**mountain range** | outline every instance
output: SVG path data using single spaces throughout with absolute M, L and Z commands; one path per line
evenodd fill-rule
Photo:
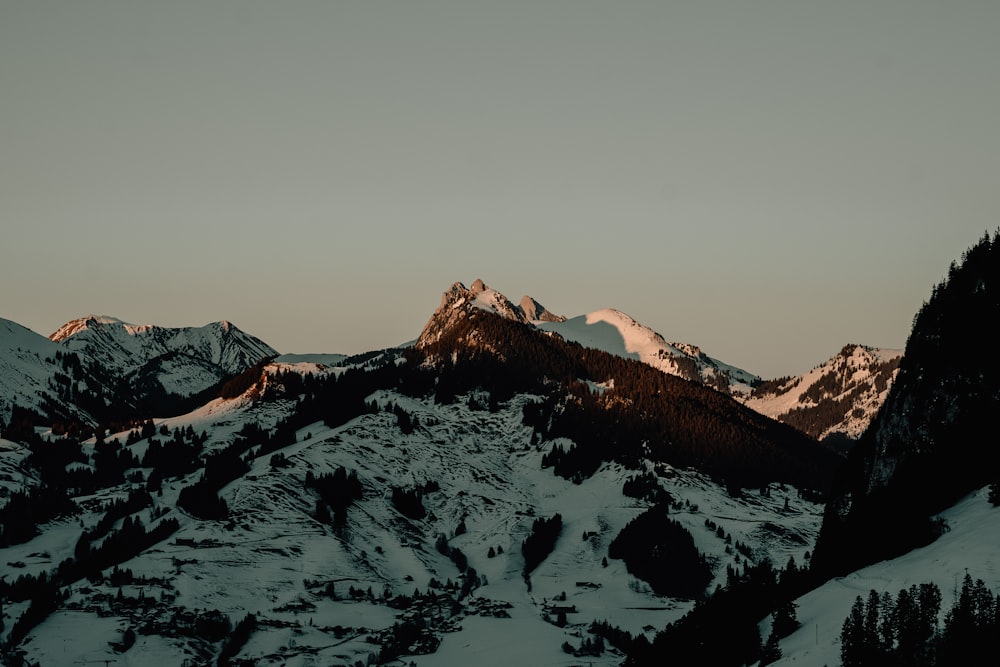
M 15 406 L 45 415 L 51 420 L 74 421 L 90 425 L 179 412 L 199 405 L 204 392 L 214 393 L 222 382 L 250 367 L 259 360 L 276 356 L 278 351 L 224 320 L 196 328 L 173 328 L 150 325 L 136 326 L 108 316 L 89 316 L 67 322 L 47 339 L 13 322 L 0 319 L 0 420 L 10 420 Z
M 78 395 L 99 396 L 103 404 L 114 403 L 133 406 L 131 413 L 122 410 L 118 417 L 173 413 L 197 405 L 197 398 L 264 358 L 278 358 L 277 350 L 225 320 L 198 327 L 175 328 L 153 325 L 133 325 L 113 317 L 92 315 L 69 321 L 46 339 L 9 320 L 0 320 L 0 418 L 9 420 L 14 406 L 93 423 L 108 418 L 107 409 L 74 401 L 65 370 L 76 356 L 84 370 L 77 371 Z M 760 413 L 785 422 L 818 439 L 831 438 L 847 450 L 878 410 L 892 381 L 901 352 L 850 344 L 828 361 L 801 375 L 769 380 L 706 355 L 696 344 L 666 341 L 663 336 L 620 311 L 608 308 L 570 318 L 553 314 L 532 297 L 525 295 L 518 305 L 477 278 L 470 288 L 457 282 L 443 294 L 442 303 L 417 340 L 425 344 L 448 326 L 450 316 L 466 304 L 539 329 L 568 341 L 630 359 L 637 359 L 661 371 L 707 385 L 730 395 Z M 279 361 L 316 360 L 333 366 L 347 355 L 282 355 Z M 58 363 L 66 353 L 70 361 Z
M 986 493 L 996 461 L 976 436 L 999 395 L 989 360 L 955 359 L 971 311 L 979 319 L 998 309 L 995 267 L 1000 240 L 985 238 L 967 254 L 917 316 L 905 353 L 851 345 L 802 376 L 766 380 L 709 356 L 694 345 L 672 342 L 613 308 L 574 317 L 555 315 L 530 296 L 516 304 L 481 281 L 451 285 L 414 344 L 357 355 L 284 355 L 226 321 L 188 329 L 131 325 L 108 316 L 75 319 L 47 338 L 0 319 L 0 558 L 0 636 L 5 664 L 116 662 L 120 664 L 546 664 L 830 664 L 852 659 L 840 630 L 855 598 L 870 586 L 890 595 L 921 580 L 942 584 L 965 568 L 997 587 L 989 565 L 996 552 L 983 540 L 1000 526 Z M 951 652 L 946 613 L 936 647 Z

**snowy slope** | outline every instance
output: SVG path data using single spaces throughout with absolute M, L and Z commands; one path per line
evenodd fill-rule
M 696 346 L 684 343 L 668 343 L 663 336 L 625 314 L 613 309 L 605 309 L 559 322 L 537 323 L 539 329 L 556 333 L 567 340 L 627 358 L 639 360 L 663 371 L 734 393 L 747 391 L 759 382 L 760 378 L 752 374 L 709 357 Z
M 48 384 L 59 369 L 55 359 L 56 353 L 61 349 L 59 345 L 32 331 L 9 320 L 0 318 L 0 421 L 5 422 L 10 418 L 13 405 L 37 409 L 43 404 L 42 394 L 48 392 Z
M 421 665 L 468 664 L 501 665 L 518 658 L 530 664 L 580 664 L 560 648 L 563 641 L 579 647 L 591 621 L 604 619 L 633 633 L 651 632 L 687 612 L 692 602 L 655 596 L 617 560 L 601 563 L 615 534 L 649 504 L 621 495 L 622 484 L 633 472 L 611 464 L 577 485 L 540 468 L 541 456 L 552 446 L 530 447 L 531 429 L 522 425 L 522 406 L 533 397 L 517 396 L 497 412 L 470 410 L 465 401 L 445 406 L 383 390 L 368 397 L 384 409 L 333 429 L 316 422 L 299 429 L 297 442 L 281 450 L 289 466 L 272 467 L 269 455 L 254 460 L 251 471 L 222 489 L 231 513 L 225 521 L 200 521 L 174 508 L 178 492 L 201 474 L 165 483 L 162 496 L 154 496 L 155 507 L 138 513 L 149 526 L 154 510 L 180 519 L 180 531 L 124 565 L 148 583 L 122 586 L 125 597 L 143 595 L 159 601 L 152 608 L 132 609 L 111 602 L 118 588 L 105 583 L 83 586 L 32 633 L 24 645 L 28 658 L 45 664 L 114 659 L 120 664 L 179 663 L 186 658 L 210 662 L 219 645 L 157 632 L 140 635 L 135 647 L 119 655 L 108 645 L 127 629 L 168 623 L 179 610 L 218 609 L 235 621 L 253 611 L 262 623 L 239 655 L 264 664 L 313 665 L 354 664 L 378 649 L 366 639 L 404 619 L 409 612 L 387 606 L 382 596 L 428 591 L 432 579 L 458 581 L 461 576 L 454 563 L 436 550 L 435 541 L 442 533 L 485 581 L 457 606 L 438 602 L 422 612 L 442 641 L 437 654 L 409 658 Z M 798 498 L 793 489 L 773 488 L 773 495 L 737 499 L 699 473 L 659 467 L 659 483 L 685 504 L 672 515 L 691 530 L 699 549 L 711 557 L 722 580 L 726 565 L 739 558 L 706 522 L 709 518 L 737 540 L 752 546 L 755 559 L 769 557 L 780 564 L 809 550 L 819 528 L 822 507 Z M 295 401 L 255 402 L 250 395 L 230 401 L 216 400 L 189 414 L 157 422 L 157 426 L 209 432 L 209 451 L 227 445 L 247 422 L 268 428 L 294 410 Z M 42 571 L 70 555 L 83 523 L 90 526 L 101 514 L 93 510 L 71 520 L 53 522 L 36 540 L 0 551 L 1 562 L 25 562 L 19 572 Z M 365 497 L 348 510 L 346 527 L 338 529 L 314 519 L 316 494 L 302 484 L 306 473 L 332 472 L 338 465 L 357 472 Z M 530 592 L 523 581 L 520 547 L 536 517 L 548 517 L 561 513 L 564 526 L 554 551 L 532 574 Z M 404 517 L 393 507 L 390 488 L 423 485 L 432 480 L 439 487 L 423 497 L 428 516 L 418 521 Z M 555 627 L 550 606 L 562 593 L 574 608 L 566 628 Z M 408 436 L 400 431 L 390 405 L 399 405 L 420 422 Z M 623 656 L 610 651 L 586 662 L 617 665 Z M 350 588 L 373 590 L 374 598 L 345 599 Z M 339 600 L 320 595 L 321 587 L 333 582 Z M 120 490 L 81 500 L 90 507 Z M 129 447 L 139 455 L 149 444 L 142 439 Z M 13 619 L 24 609 L 13 604 L 7 609 Z M 502 548 L 492 559 L 487 551 Z
M 855 440 L 867 427 L 885 400 L 898 371 L 902 350 L 876 348 L 852 344 L 844 347 L 838 354 L 805 374 L 766 382 L 752 391 L 735 397 L 748 407 L 768 416 L 792 424 L 820 440 L 837 432 Z
M 973 579 L 982 579 L 992 592 L 1000 591 L 1000 569 L 997 562 L 998 551 L 996 537 L 1000 532 L 1000 508 L 993 507 L 987 500 L 988 490 L 984 488 L 970 495 L 939 516 L 947 523 L 948 530 L 932 544 L 912 551 L 900 557 L 875 564 L 829 582 L 797 600 L 797 617 L 802 626 L 798 631 L 781 641 L 782 658 L 774 665 L 840 665 L 840 631 L 858 594 L 865 599 L 872 588 L 880 593 L 887 592 L 895 598 L 901 589 L 923 583 L 934 583 L 940 588 L 942 595 L 942 612 L 952 606 L 956 599 L 955 593 L 967 572 Z M 763 635 L 767 636 L 769 628 L 765 623 Z

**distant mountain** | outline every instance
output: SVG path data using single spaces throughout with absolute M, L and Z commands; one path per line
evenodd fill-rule
M 40 411 L 47 401 L 46 395 L 53 392 L 50 383 L 61 367 L 56 358 L 62 349 L 58 344 L 12 321 L 0 318 L 0 423 L 9 422 L 14 405 Z
M 531 325 L 571 342 L 626 358 L 641 361 L 664 372 L 707 385 L 725 393 L 745 393 L 761 381 L 758 376 L 705 355 L 697 346 L 685 343 L 669 343 L 661 335 L 622 312 L 612 309 L 604 309 L 569 319 L 554 315 L 529 296 L 525 296 L 518 307 L 502 294 L 487 286 L 478 278 L 469 289 L 457 282 L 443 295 L 441 304 L 425 327 L 417 346 L 436 340 L 471 308 L 488 311 L 510 320 Z
M 15 405 L 47 417 L 49 422 L 79 422 L 91 425 L 142 417 L 172 414 L 189 409 L 224 380 L 277 353 L 273 348 L 225 321 L 194 328 L 172 328 L 149 325 L 136 326 L 111 317 L 91 316 L 70 321 L 47 339 L 13 322 L 0 319 L 0 420 L 9 421 Z
M 935 539 L 939 529 L 930 518 L 969 493 L 1000 478 L 1000 450 L 996 446 L 996 411 L 1000 401 L 1000 355 L 992 322 L 1000 320 L 1000 232 L 992 238 L 985 236 L 965 253 L 960 264 L 952 263 L 946 279 L 937 286 L 916 316 L 896 378 L 883 407 L 848 458 L 827 509 L 815 563 L 832 572 L 842 572 L 901 553 Z
M 882 405 L 895 378 L 902 354 L 901 350 L 882 349 L 854 344 L 845 346 L 837 355 L 803 375 L 764 381 L 747 393 L 736 397 L 747 407 L 791 425 L 820 440 L 848 440 L 848 444 L 860 437 Z
M 190 397 L 226 376 L 241 372 L 263 358 L 276 356 L 278 352 L 259 339 L 244 332 L 225 320 L 200 327 L 171 328 L 152 325 L 133 325 L 111 317 L 90 316 L 68 322 L 49 337 L 68 350 L 82 354 L 129 379 L 133 384 L 158 382 L 167 393 Z

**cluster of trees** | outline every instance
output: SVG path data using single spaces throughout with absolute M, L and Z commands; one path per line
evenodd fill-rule
M 790 376 L 784 376 L 767 380 L 763 380 L 750 390 L 750 398 L 762 398 L 768 395 L 786 391 L 792 389 L 801 382 L 801 378 Z
M 228 506 L 224 499 L 218 496 L 218 492 L 227 484 L 247 473 L 250 469 L 250 461 L 257 457 L 264 456 L 294 443 L 296 427 L 293 419 L 286 419 L 278 424 L 273 433 L 252 422 L 248 423 L 239 431 L 231 444 L 205 458 L 202 464 L 204 468 L 202 476 L 197 482 L 182 489 L 177 502 L 179 507 L 202 519 L 220 519 L 228 516 Z M 195 441 L 194 445 L 200 451 L 201 442 Z M 199 464 L 196 457 L 194 463 L 196 469 Z M 330 491 L 332 499 L 337 492 Z
M 525 562 L 523 575 L 526 581 L 530 574 L 553 550 L 560 534 L 562 527 L 562 516 L 557 513 L 548 519 L 538 518 L 533 521 L 531 532 L 522 543 L 521 550 Z
M 421 615 L 411 618 L 396 622 L 389 630 L 383 638 L 378 659 L 378 664 L 387 664 L 397 660 L 403 655 L 413 654 L 415 648 L 417 654 L 427 654 L 435 652 L 441 641 L 439 637 L 433 633 L 426 620 Z
M 696 549 L 692 535 L 679 523 L 668 517 L 669 510 L 667 503 L 660 503 L 650 508 L 629 522 L 609 545 L 608 557 L 624 560 L 629 573 L 649 583 L 655 593 L 674 597 L 697 598 L 703 595 L 706 587 L 712 579 L 712 569 L 704 556 Z
M 198 436 L 190 426 L 186 429 L 176 429 L 172 432 L 170 440 L 163 442 L 153 436 L 149 438 L 147 447 L 141 462 L 142 467 L 152 469 L 147 480 L 147 487 L 152 491 L 159 490 L 163 479 L 180 477 L 195 471 L 201 466 L 201 454 L 208 437 L 206 431 Z
M 439 489 L 436 482 L 430 481 L 425 484 L 410 489 L 392 486 L 391 499 L 393 506 L 403 515 L 413 520 L 421 520 L 427 515 L 422 501 L 425 494 Z
M 164 540 L 179 529 L 179 524 L 176 518 L 170 517 L 164 519 L 148 530 L 138 516 L 126 516 L 120 529 L 109 531 L 101 543 L 97 546 L 91 541 L 97 537 L 85 531 L 79 539 L 74 550 L 75 561 L 68 561 L 60 564 L 59 571 L 63 580 L 68 583 L 85 576 L 90 576 L 106 568 L 133 558 L 146 549 Z
M 629 477 L 623 484 L 622 494 L 626 496 L 646 500 L 654 504 L 673 505 L 673 497 L 660 485 L 657 477 L 654 473 L 646 471 Z
M 56 610 L 61 603 L 68 597 L 69 593 L 61 589 L 56 581 L 50 581 L 43 572 L 39 581 L 31 583 L 29 597 L 19 598 L 31 600 L 28 608 L 20 615 L 11 628 L 4 646 L 8 650 L 17 646 L 27 635 L 30 631 Z M 12 591 L 18 587 L 10 587 L 8 594 Z M 13 601 L 14 597 L 7 597 Z
M 605 652 L 605 645 L 603 637 L 598 635 L 593 638 L 585 637 L 578 649 L 568 642 L 563 643 L 562 648 L 565 653 L 579 657 L 599 657 Z
M 409 413 L 402 407 L 395 403 L 388 403 L 385 409 L 395 415 L 397 419 L 397 424 L 404 435 L 411 434 L 420 424 L 419 420 L 416 416 Z
M 272 436 L 255 424 L 247 423 L 231 444 L 207 457 L 204 461 L 204 470 L 201 478 L 192 485 L 183 488 L 178 497 L 177 506 L 197 517 L 204 519 L 220 519 L 228 516 L 228 506 L 224 499 L 218 496 L 218 492 L 227 484 L 247 473 L 250 469 L 249 462 L 257 454 L 262 455 L 287 444 L 280 434 Z M 294 432 L 289 432 L 290 438 L 294 443 Z M 257 446 L 253 452 L 248 451 Z
M 38 526 L 60 516 L 78 513 L 78 507 L 70 498 L 63 487 L 53 487 L 43 484 L 12 492 L 4 505 L 0 510 L 0 547 L 23 543 L 28 541 L 38 534 Z
M 233 444 L 208 457 L 205 461 L 202 477 L 192 485 L 182 488 L 177 500 L 178 507 L 201 519 L 222 519 L 228 515 L 228 507 L 226 501 L 217 494 L 223 487 L 249 471 L 249 463 L 241 456 L 243 445 Z
M 255 615 L 248 613 L 233 629 L 226 641 L 217 660 L 218 667 L 228 667 L 232 660 L 249 640 L 250 637 L 257 627 L 257 621 Z
M 841 638 L 841 656 L 843 667 L 859 667 L 893 665 L 928 667 L 936 665 L 959 665 L 982 664 L 983 657 L 995 654 L 996 639 L 1000 634 L 1000 596 L 995 596 L 982 581 L 965 574 L 960 594 L 945 615 L 943 627 L 939 624 L 942 596 L 938 587 L 932 583 L 916 584 L 899 592 L 894 600 L 887 591 L 879 595 L 873 588 L 865 599 L 858 595 L 842 627 Z
M 594 620 L 588 628 L 589 633 L 603 638 L 606 642 L 626 655 L 637 655 L 646 653 L 649 648 L 649 642 L 645 635 L 641 633 L 634 635 L 616 626 L 612 626 L 606 621 L 598 621 Z
M 37 473 L 38 483 L 10 493 L 5 504 L 0 509 L 0 547 L 26 542 L 38 534 L 38 526 L 61 516 L 75 515 L 79 509 L 71 497 L 81 489 L 93 489 L 96 470 L 87 466 L 88 459 L 77 438 L 67 437 L 53 441 L 44 439 L 37 435 L 31 426 L 33 414 L 16 407 L 12 412 L 11 422 L 14 433 L 5 430 L 5 437 L 12 438 L 21 435 L 30 452 L 25 463 Z M 96 465 L 105 465 L 111 461 L 105 457 L 95 461 Z M 105 475 L 102 467 L 101 476 L 114 477 L 110 474 Z
M 331 523 L 337 526 L 343 526 L 346 522 L 346 512 L 349 506 L 355 501 L 363 498 L 363 487 L 355 471 L 348 472 L 346 468 L 340 466 L 332 473 L 322 473 L 318 476 L 314 475 L 312 471 L 307 471 L 305 479 L 305 487 L 315 490 L 319 496 L 316 508 L 317 519 L 324 523 Z M 330 514 L 332 510 L 332 519 Z
M 660 632 L 648 646 L 638 643 L 633 645 L 625 664 L 631 666 L 663 664 L 667 662 L 681 664 L 708 664 L 721 666 L 753 664 L 763 659 L 773 661 L 778 650 L 777 639 L 781 632 L 790 632 L 797 623 L 793 601 L 816 584 L 807 569 L 801 568 L 791 558 L 783 570 L 777 570 L 767 559 L 755 564 L 748 563 L 742 571 L 727 566 L 727 581 L 724 587 L 720 586 L 709 596 L 698 600 L 695 607 L 683 617 Z M 774 627 L 778 636 L 769 639 L 767 647 L 763 644 L 758 625 L 767 615 L 775 613 Z M 720 632 L 725 632 L 725 641 L 720 641 Z
M 12 582 L 0 579 L 0 598 L 11 602 L 30 601 L 29 605 L 12 627 L 6 643 L 7 648 L 13 648 L 35 627 L 57 608 L 68 595 L 68 586 L 84 577 L 97 577 L 102 569 L 124 562 L 171 535 L 180 527 L 174 518 L 165 519 L 147 531 L 139 518 L 127 516 L 119 530 L 111 530 L 99 546 L 92 545 L 86 533 L 80 539 L 74 551 L 74 556 L 61 562 L 52 575 L 42 572 L 35 576 L 27 574 L 20 576 Z
M 477 587 L 483 584 L 485 578 L 480 578 L 475 568 L 469 566 L 467 555 L 457 547 L 450 546 L 444 534 L 439 534 L 435 544 L 436 549 L 443 555 L 449 558 L 456 566 L 462 576 L 458 599 L 462 599 Z
M 147 490 L 140 488 L 131 489 L 126 499 L 116 499 L 109 502 L 105 507 L 105 514 L 94 526 L 83 532 L 83 538 L 92 541 L 107 533 L 117 521 L 125 518 L 147 507 L 152 507 L 153 503 L 152 498 Z

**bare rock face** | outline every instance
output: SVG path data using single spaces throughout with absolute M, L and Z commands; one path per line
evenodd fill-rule
M 520 306 L 520 310 L 528 321 L 559 322 L 565 321 L 566 317 L 553 314 L 532 297 L 526 295 L 521 299 Z
M 510 301 L 506 296 L 486 285 L 482 279 L 476 279 L 469 288 L 459 281 L 455 283 L 443 293 L 441 303 L 424 328 L 417 342 L 418 347 L 435 342 L 456 322 L 465 317 L 475 309 L 491 312 L 507 319 L 527 324 L 538 321 L 553 322 L 565 321 L 565 317 L 554 315 L 529 296 L 524 297 L 519 306 Z

